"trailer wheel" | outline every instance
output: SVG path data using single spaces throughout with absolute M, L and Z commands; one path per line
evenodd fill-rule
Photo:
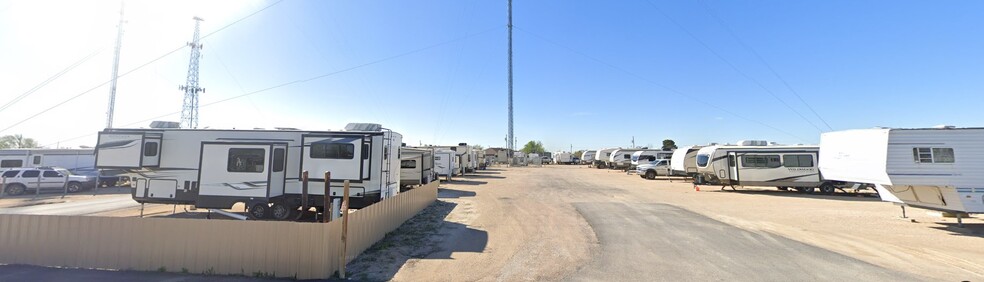
M 788 191 L 790 189 L 787 187 L 777 187 L 778 190 L 784 191 Z
M 287 220 L 291 218 L 292 211 L 285 203 L 277 202 L 270 208 L 270 212 L 273 219 L 278 220 Z
M 270 213 L 270 207 L 265 203 L 256 203 L 248 208 L 247 214 L 248 218 L 254 220 L 263 220 L 268 218 Z
M 819 188 L 820 192 L 823 194 L 831 194 L 835 193 L 836 187 L 832 184 L 828 182 L 824 182 L 826 183 L 821 184 Z
M 656 178 L 656 172 L 652 170 L 650 170 L 646 172 L 646 178 L 651 180 Z
M 796 190 L 801 193 L 810 194 L 814 192 L 815 188 L 816 187 L 795 187 Z

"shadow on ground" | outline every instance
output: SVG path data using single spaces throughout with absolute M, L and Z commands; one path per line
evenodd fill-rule
M 444 220 L 458 204 L 439 200 L 433 203 L 417 215 L 389 234 L 347 265 L 348 275 L 351 279 L 359 281 L 385 281 L 392 280 L 401 267 L 411 260 L 440 259 L 450 259 L 455 252 L 483 252 L 488 244 L 488 235 L 486 231 L 469 228 L 462 224 Z
M 444 182 L 445 183 L 459 185 L 483 185 L 489 183 L 486 181 L 482 181 L 466 180 L 462 180 L 459 178 L 454 178 L 450 181 Z
M 880 201 L 879 197 L 873 193 L 846 193 L 838 192 L 831 195 L 813 194 L 807 194 L 794 191 L 785 191 L 777 190 L 773 191 L 765 190 L 741 190 L 740 188 L 737 190 L 731 190 L 731 188 L 726 188 L 723 190 L 716 186 L 700 186 L 701 192 L 714 192 L 735 193 L 752 195 L 773 196 L 803 198 L 808 198 L 828 200 L 851 201 Z
M 476 195 L 476 192 L 459 190 L 444 188 L 439 188 L 438 194 L 438 198 L 452 198 L 473 197 Z
M 21 265 L 0 265 L 0 281 L 69 281 L 78 282 L 141 281 L 180 281 L 184 282 L 211 281 L 249 281 L 253 282 L 260 281 L 294 281 L 287 279 L 266 279 L 238 276 L 203 275 L 166 272 L 119 271 L 45 267 Z
M 957 236 L 964 236 L 973 237 L 984 238 L 984 223 L 966 223 L 967 219 L 965 217 L 963 227 L 958 226 L 957 222 L 938 222 L 938 224 L 942 226 L 934 226 L 930 228 L 932 228 L 947 231 L 952 235 Z M 953 219 L 954 221 L 957 219 Z
M 476 178 L 483 179 L 481 178 L 488 179 L 503 179 L 506 177 L 493 175 L 483 174 L 477 174 L 473 173 L 471 174 L 467 174 L 460 177 L 469 178 Z

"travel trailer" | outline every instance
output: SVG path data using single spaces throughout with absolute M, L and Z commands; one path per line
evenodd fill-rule
M 647 163 L 651 159 L 671 159 L 674 151 L 650 150 L 641 150 L 633 153 L 630 158 L 631 164 L 629 169 L 635 169 L 640 163 L 640 159 L 643 163 Z
M 458 167 L 456 152 L 448 149 L 434 148 L 434 165 L 435 173 L 440 177 L 446 178 L 444 180 L 450 181 L 453 175 L 456 175 L 457 165 Z
M 810 193 L 819 188 L 822 193 L 828 194 L 855 184 L 823 179 L 817 166 L 819 146 L 811 145 L 787 146 L 778 145 L 766 146 L 716 145 L 699 149 L 696 158 L 696 162 L 698 174 L 694 181 L 695 184 L 729 186 L 767 186 L 776 187 L 782 190 L 793 188 L 801 192 Z
M 608 167 L 608 162 L 612 153 L 621 148 L 606 148 L 604 149 L 600 149 L 596 151 L 595 157 L 594 166 L 599 169 L 606 168 Z
M 527 154 L 519 151 L 515 151 L 517 152 L 513 152 L 513 156 L 512 165 L 517 166 L 526 166 L 527 164 Z
M 543 164 L 543 159 L 539 154 L 535 153 L 529 153 L 528 156 L 527 164 L 533 166 L 542 166 Z
M 697 173 L 696 157 L 700 148 L 704 146 L 684 146 L 686 147 L 681 147 L 673 151 L 672 157 L 670 160 L 671 175 L 694 177 Z
M 436 175 L 434 171 L 434 149 L 419 149 L 404 147 L 400 151 L 401 166 L 400 181 L 400 186 L 404 188 L 409 188 L 414 186 L 427 184 L 436 179 Z
M 574 156 L 569 152 L 559 151 L 558 152 L 554 152 L 552 155 L 552 162 L 555 164 L 573 164 L 573 160 Z
M 911 206 L 935 210 L 963 213 L 984 213 L 984 128 L 957 128 L 950 126 L 941 126 L 937 128 L 901 129 L 880 128 L 851 130 L 823 133 L 821 137 L 820 156 L 820 168 L 825 178 L 855 182 L 872 183 L 882 188 L 879 192 L 883 200 L 898 202 Z
M 453 175 L 463 175 L 467 172 L 472 171 L 471 162 L 471 157 L 470 150 L 467 143 L 460 143 L 456 146 L 426 146 L 430 148 L 450 150 L 455 152 L 456 158 L 455 162 L 456 164 L 453 170 L 454 171 Z
M 595 159 L 595 155 L 597 151 L 598 150 L 586 150 L 582 152 L 580 160 L 582 164 L 591 164 L 593 163 Z
M 94 149 L 42 149 L 4 149 L 0 150 L 0 169 L 31 167 L 57 167 L 71 170 L 83 168 L 91 169 L 95 167 L 95 158 Z
M 96 167 L 103 169 L 122 169 L 134 175 L 132 198 L 140 203 L 184 204 L 213 209 L 228 209 L 237 203 L 246 203 L 248 217 L 256 219 L 271 218 L 279 220 L 289 219 L 303 207 L 324 208 L 324 172 L 331 172 L 329 198 L 343 197 L 343 180 L 350 181 L 350 207 L 360 208 L 396 195 L 399 191 L 401 135 L 375 124 L 348 124 L 343 131 L 261 130 L 175 129 L 107 129 L 99 133 L 96 151 Z M 301 179 L 303 171 L 308 171 L 310 183 L 307 190 L 303 192 Z
M 641 149 L 619 149 L 612 152 L 608 160 L 607 165 L 608 169 L 616 169 L 627 170 L 632 166 L 631 159 L 632 155 L 636 152 L 643 150 Z

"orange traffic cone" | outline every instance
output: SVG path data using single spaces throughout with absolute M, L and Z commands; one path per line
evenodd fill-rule
M 694 185 L 695 191 L 698 191 L 699 193 L 700 189 L 698 185 Z

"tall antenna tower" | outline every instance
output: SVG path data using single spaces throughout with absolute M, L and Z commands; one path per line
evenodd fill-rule
M 510 166 L 512 163 L 512 159 L 515 148 L 515 144 L 513 124 L 513 68 L 512 59 L 513 55 L 512 46 L 512 32 L 513 28 L 512 21 L 512 0 L 507 0 L 507 11 L 508 19 L 507 23 L 508 37 L 508 130 L 507 137 Z
M 122 0 L 121 2 L 120 17 L 118 25 L 118 30 L 115 48 L 115 53 L 112 71 L 112 78 L 110 87 L 110 91 L 107 110 L 107 117 L 106 128 L 113 128 L 113 123 L 115 107 L 115 100 L 117 84 L 120 54 L 123 35 L 124 13 L 124 8 Z
M 201 54 L 201 50 L 202 46 L 199 41 L 200 33 L 200 22 L 204 20 L 198 17 L 194 17 L 195 23 L 194 33 L 192 42 L 187 43 L 191 48 L 191 54 L 186 84 L 178 88 L 185 91 L 181 116 L 181 127 L 194 129 L 198 127 L 198 113 L 199 103 L 198 92 L 204 93 L 204 88 L 199 87 L 199 61 Z

